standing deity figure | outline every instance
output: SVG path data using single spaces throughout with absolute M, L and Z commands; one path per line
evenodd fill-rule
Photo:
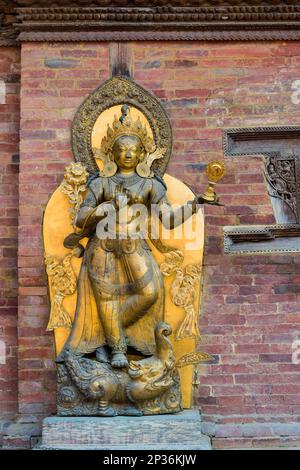
M 51 198 L 46 208 L 43 226 L 46 264 L 49 281 L 51 308 L 48 330 L 54 330 L 58 379 L 58 414 L 76 416 L 105 416 L 174 413 L 191 406 L 193 373 L 199 361 L 209 359 L 208 354 L 196 351 L 199 332 L 197 321 L 203 248 L 203 214 L 199 209 L 204 203 L 219 204 L 214 185 L 223 176 L 223 165 L 212 161 L 208 167 L 209 186 L 203 196 L 197 196 L 182 182 L 164 173 L 172 148 L 172 131 L 167 115 L 158 100 L 135 83 L 122 77 L 113 77 L 92 93 L 79 108 L 72 125 L 72 144 L 76 163 L 71 163 L 66 169 L 63 181 Z M 175 238 L 176 227 L 187 229 L 188 221 L 192 222 L 190 229 L 179 238 Z M 187 239 L 193 247 L 187 248 Z
M 139 119 L 132 121 L 129 107 L 124 104 L 120 118 L 115 117 L 112 127 L 108 126 L 107 135 L 102 139 L 101 152 L 104 166 L 98 175 L 93 176 L 88 183 L 88 191 L 77 215 L 75 223 L 81 230 L 81 237 L 89 237 L 84 255 L 79 278 L 79 292 L 75 317 L 72 330 L 58 361 L 63 360 L 65 349 L 81 356 L 95 351 L 98 362 L 110 363 L 113 368 L 123 368 L 128 366 L 127 349 L 131 347 L 145 355 L 152 355 L 155 349 L 154 330 L 157 323 L 164 320 L 164 285 L 160 269 L 142 232 L 137 237 L 135 219 L 134 215 L 121 223 L 120 214 L 134 205 L 142 205 L 146 210 L 146 218 L 153 216 L 155 207 L 162 223 L 168 228 L 172 229 L 185 221 L 195 213 L 204 199 L 198 197 L 175 210 L 171 208 L 166 195 L 166 185 L 161 178 L 152 173 L 148 163 L 156 149 L 156 155 L 162 154 L 163 148 L 158 153 L 153 141 Z M 99 224 L 104 214 L 112 210 L 116 213 L 114 230 L 105 232 L 99 237 Z M 96 300 L 97 311 L 93 311 L 85 298 L 92 294 Z M 140 321 L 140 327 L 133 334 L 130 327 Z

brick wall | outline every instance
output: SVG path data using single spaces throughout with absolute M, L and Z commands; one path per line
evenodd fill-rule
M 271 438 L 279 433 L 293 434 L 293 425 L 300 419 L 299 366 L 291 364 L 291 342 L 300 335 L 298 303 L 299 299 L 300 257 L 296 255 L 223 255 L 222 226 L 274 222 L 270 202 L 262 176 L 261 159 L 244 157 L 237 160 L 226 159 L 227 174 L 218 190 L 226 207 L 206 208 L 206 245 L 203 298 L 200 324 L 203 336 L 202 349 L 216 356 L 214 364 L 201 366 L 202 377 L 196 400 L 202 411 L 208 432 L 216 436 L 216 446 L 238 445 L 239 439 L 247 432 L 250 438 L 245 445 L 256 445 L 253 436 Z M 43 210 L 51 194 L 61 180 L 65 165 L 72 160 L 70 145 L 70 127 L 75 111 L 86 96 L 109 76 L 109 62 L 108 45 L 103 43 L 22 44 L 22 80 L 19 250 L 19 413 L 28 420 L 55 412 L 55 371 L 53 361 L 52 335 L 45 332 L 49 311 L 46 282 L 44 274 L 41 226 Z M 206 162 L 222 157 L 222 128 L 272 125 L 299 124 L 299 107 L 291 102 L 292 81 L 299 78 L 300 44 L 277 42 L 251 43 L 141 42 L 132 45 L 134 79 L 161 98 L 171 118 L 174 132 L 174 155 L 167 171 L 202 191 L 206 185 L 206 177 L 200 172 Z M 248 432 L 240 427 L 239 423 L 248 423 Z
M 0 442 L 1 440 L 1 422 L 15 415 L 17 408 L 17 360 L 16 356 L 17 338 L 17 235 L 18 213 L 18 169 L 19 135 L 19 52 L 17 48 L 0 47 L 0 77 L 1 83 L 5 83 L 6 95 L 1 97 L 0 103 L 0 350 Z
M 265 436 L 265 443 L 276 443 L 276 434 L 293 434 L 292 427 L 269 427 L 258 423 L 300 423 L 300 367 L 291 363 L 292 341 L 300 337 L 300 255 L 223 255 L 222 226 L 227 225 L 274 223 L 270 201 L 262 174 L 262 162 L 260 158 L 242 157 L 238 159 L 226 158 L 227 175 L 219 186 L 219 193 L 225 208 L 214 207 L 206 208 L 206 244 L 203 295 L 200 324 L 202 333 L 202 349 L 214 355 L 214 364 L 201 366 L 201 384 L 196 395 L 196 402 L 202 409 L 203 421 L 217 423 L 217 426 L 206 426 L 207 431 L 219 437 L 215 446 L 260 445 L 257 440 L 243 437 L 245 432 L 239 423 L 256 423 L 246 431 L 246 436 Z M 283 43 L 217 43 L 161 43 L 135 43 L 134 52 L 135 79 L 161 97 L 171 117 L 174 131 L 174 157 L 169 166 L 169 172 L 195 186 L 199 192 L 205 187 L 206 176 L 201 171 L 203 164 L 215 159 L 223 159 L 222 140 L 222 128 L 299 124 L 299 106 L 292 103 L 292 82 L 299 79 L 300 43 Z

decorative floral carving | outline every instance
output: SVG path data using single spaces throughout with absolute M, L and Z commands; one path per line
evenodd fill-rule
M 177 270 L 176 277 L 171 286 L 171 298 L 175 305 L 183 307 L 186 313 L 186 316 L 177 332 L 176 337 L 177 340 L 189 337 L 200 339 L 200 334 L 197 322 L 197 315 L 194 308 L 195 290 L 197 283 L 199 283 L 201 272 L 201 265 L 194 265 L 190 264 L 183 268 Z
M 171 285 L 170 292 L 172 301 L 176 306 L 184 308 L 186 315 L 176 334 L 176 340 L 184 339 L 189 337 L 192 338 L 200 339 L 200 334 L 197 322 L 197 315 L 194 308 L 195 292 L 196 286 L 199 282 L 201 274 L 201 265 L 196 265 L 190 264 L 184 267 L 180 267 L 183 261 L 183 253 L 179 250 L 175 250 L 166 254 L 164 262 L 160 264 L 160 269 L 164 276 L 169 276 L 175 273 L 177 274 Z
M 61 261 L 54 257 L 46 254 L 45 257 L 46 269 L 52 289 L 54 295 L 51 304 L 51 309 L 49 322 L 47 328 L 48 332 L 59 327 L 71 328 L 72 322 L 68 313 L 63 306 L 63 301 L 66 296 L 71 295 L 76 291 L 77 285 L 77 279 L 71 264 L 71 259 L 73 255 L 73 252 L 66 254 L 62 261 Z
M 293 222 L 299 223 L 299 207 L 296 174 L 296 157 L 294 156 L 284 157 L 279 154 L 275 154 L 267 158 L 265 162 L 265 176 L 269 184 L 269 193 L 271 197 L 275 197 L 281 199 L 286 204 L 287 204 L 292 211 L 295 217 L 295 221 Z
M 169 276 L 176 272 L 178 270 L 184 259 L 184 257 L 183 253 L 179 250 L 173 249 L 173 250 L 167 253 L 166 253 L 164 261 L 160 265 L 160 270 L 164 276 Z
M 83 196 L 86 189 L 86 183 L 89 175 L 84 166 L 79 162 L 77 163 L 72 163 L 66 167 L 65 171 L 64 178 L 61 184 L 61 191 L 68 196 L 71 206 L 70 210 L 73 227 L 76 228 L 74 223 L 75 217 L 83 201 Z

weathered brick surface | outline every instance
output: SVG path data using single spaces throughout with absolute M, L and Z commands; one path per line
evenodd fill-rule
M 300 419 L 300 366 L 291 363 L 292 342 L 300 336 L 299 280 L 300 256 L 291 254 L 281 255 L 223 255 L 222 226 L 227 225 L 275 223 L 262 172 L 263 164 L 260 158 L 241 157 L 237 159 L 226 158 L 227 175 L 219 185 L 218 192 L 225 207 L 206 207 L 206 244 L 203 294 L 200 324 L 202 333 L 201 349 L 214 355 L 214 364 L 201 366 L 202 378 L 196 397 L 196 403 L 201 406 L 204 420 L 220 423 L 259 422 L 277 421 L 298 423 Z M 291 98 L 293 81 L 299 79 L 300 44 L 275 42 L 263 43 L 194 43 L 139 43 L 134 45 L 135 78 L 161 98 L 171 117 L 174 133 L 174 154 L 168 169 L 170 173 L 191 184 L 200 191 L 205 188 L 206 180 L 203 164 L 215 159 L 223 159 L 222 140 L 222 128 L 299 124 L 299 105 L 294 105 Z
M 229 449 L 233 450 L 240 449 L 264 450 L 297 449 L 298 451 L 300 444 L 300 439 L 291 437 L 267 437 L 258 439 L 252 438 L 213 438 L 212 443 L 213 449 Z
M 7 419 L 13 417 L 17 409 L 17 360 L 16 356 L 17 336 L 17 247 L 18 203 L 18 164 L 19 142 L 19 64 L 20 60 L 18 48 L 0 47 L 0 80 L 5 82 L 6 91 L 5 104 L 0 104 L 0 418 Z
M 260 158 L 226 159 L 227 175 L 219 186 L 219 193 L 226 206 L 206 208 L 206 244 L 204 278 L 201 313 L 202 349 L 214 355 L 214 363 L 201 365 L 202 380 L 196 395 L 196 404 L 201 407 L 204 421 L 218 425 L 246 423 L 298 423 L 300 419 L 300 366 L 291 363 L 292 341 L 300 337 L 299 291 L 300 269 L 300 255 L 223 255 L 222 226 L 227 225 L 274 223 L 272 209 L 262 175 L 263 164 Z M 70 144 L 70 126 L 77 108 L 85 97 L 109 75 L 108 44 L 101 43 L 69 44 L 23 44 L 22 49 L 22 79 L 19 252 L 19 411 L 22 415 L 36 417 L 55 412 L 55 387 L 52 336 L 45 332 L 49 311 L 43 263 L 41 224 L 43 210 L 52 192 L 60 182 L 65 165 L 73 159 Z M 295 42 L 216 43 L 186 42 L 141 42 L 132 44 L 134 78 L 162 100 L 171 118 L 174 134 L 174 152 L 168 171 L 201 191 L 206 187 L 206 178 L 203 169 L 207 162 L 223 157 L 222 142 L 222 128 L 299 124 L 299 105 L 292 104 L 292 81 L 299 79 L 300 44 Z M 216 438 L 216 446 L 237 446 L 237 439 L 256 447 L 252 437 L 237 436 L 229 439 Z M 275 442 L 273 436 L 264 436 L 265 442 Z M 9 245 L 7 255 L 14 256 Z M 10 435 L 7 445 L 14 440 Z

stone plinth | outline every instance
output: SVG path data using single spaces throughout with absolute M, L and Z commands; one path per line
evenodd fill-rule
M 211 450 L 210 438 L 201 434 L 201 424 L 199 412 L 195 410 L 188 410 L 177 414 L 136 417 L 128 417 L 120 416 L 112 418 L 92 417 L 49 417 L 43 420 L 42 441 L 38 449 L 105 450 L 138 450 L 142 449 L 153 450 Z

